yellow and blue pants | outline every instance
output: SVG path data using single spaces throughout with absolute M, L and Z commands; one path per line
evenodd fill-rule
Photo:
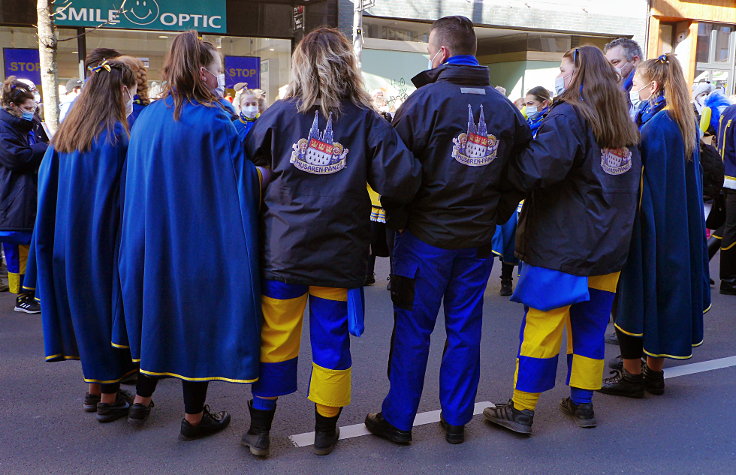
M 534 409 L 539 393 L 552 389 L 555 385 L 556 371 L 563 333 L 567 328 L 567 356 L 568 370 L 566 382 L 570 387 L 590 391 L 600 389 L 604 367 L 605 331 L 609 320 L 619 275 L 618 271 L 612 274 L 588 277 L 588 286 L 589 300 L 544 311 L 528 306 L 520 329 L 520 342 L 515 377 L 514 406 L 518 409 Z
M 313 360 L 308 399 L 320 405 L 334 407 L 344 407 L 351 403 L 351 361 L 348 322 L 347 289 L 296 285 L 266 279 L 263 284 L 262 295 L 263 324 L 261 330 L 261 353 L 260 378 L 252 387 L 253 395 L 260 398 L 272 398 L 292 393 L 297 390 L 297 366 L 305 307 L 308 299 L 310 307 L 310 337 Z
M 394 306 L 394 325 L 388 369 L 390 389 L 382 405 L 382 414 L 389 423 L 401 430 L 411 430 L 421 397 L 428 358 L 431 337 L 440 307 L 444 303 L 446 339 L 440 370 L 439 392 L 443 418 L 451 425 L 464 425 L 472 418 L 480 373 L 480 350 L 483 298 L 493 263 L 490 242 L 483 248 L 449 250 L 436 247 L 424 242 L 405 230 L 396 236 L 392 261 L 391 289 Z
M 23 291 L 22 286 L 28 258 L 31 233 L 27 232 L 0 232 L 0 241 L 2 243 L 8 274 L 8 286 L 11 293 L 18 294 Z

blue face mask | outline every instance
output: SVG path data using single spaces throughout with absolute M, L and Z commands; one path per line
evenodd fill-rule
M 21 118 L 28 121 L 32 121 L 34 118 L 35 113 L 34 112 L 22 111 L 22 115 Z

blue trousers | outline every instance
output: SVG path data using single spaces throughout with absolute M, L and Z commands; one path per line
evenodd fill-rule
M 444 419 L 451 425 L 464 425 L 472 418 L 480 371 L 480 349 L 483 297 L 493 262 L 489 241 L 487 248 L 448 250 L 429 245 L 407 231 L 396 236 L 393 258 L 393 273 L 391 277 L 391 288 L 395 320 L 389 362 L 390 389 L 382 405 L 383 417 L 400 430 L 411 430 L 421 397 L 428 357 L 431 334 L 434 328 L 440 306 L 444 300 L 445 323 L 447 337 L 440 370 L 440 402 Z

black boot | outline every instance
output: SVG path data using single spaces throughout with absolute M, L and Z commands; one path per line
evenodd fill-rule
M 451 444 L 459 444 L 464 442 L 464 425 L 452 425 L 446 422 L 446 421 L 441 413 L 440 418 L 440 426 L 444 429 L 446 441 Z
M 248 406 L 251 418 L 251 424 L 249 430 L 241 437 L 241 445 L 248 447 L 254 456 L 265 457 L 269 456 L 270 442 L 270 431 L 275 412 L 275 409 L 269 411 L 256 409 L 253 408 L 253 401 L 248 401 Z
M 337 416 L 331 417 L 321 416 L 315 406 L 315 440 L 313 448 L 314 453 L 318 455 L 326 455 L 332 452 L 336 445 L 339 439 L 339 430 L 337 424 L 342 408 L 340 408 L 340 411 Z
M 229 425 L 231 418 L 230 414 L 226 411 L 212 412 L 208 405 L 205 405 L 203 409 L 203 416 L 199 425 L 192 425 L 184 418 L 182 418 L 179 439 L 187 441 L 203 438 L 219 432 L 223 430 Z
M 727 279 L 725 280 L 721 280 L 720 288 L 719 293 L 725 295 L 736 295 L 736 279 Z
M 653 370 L 646 365 L 644 365 L 642 374 L 646 391 L 652 394 L 657 395 L 663 395 L 665 388 L 664 375 L 664 371 L 657 371 Z
M 384 419 L 382 413 L 378 412 L 379 413 L 370 413 L 366 416 L 365 423 L 367 429 L 373 434 L 399 445 L 405 445 L 411 443 L 412 439 L 412 435 L 411 431 L 405 431 L 397 428 Z
M 644 397 L 644 380 L 642 374 L 632 374 L 622 368 L 622 371 L 612 371 L 613 376 L 608 378 L 604 379 L 602 387 L 598 391 L 605 394 L 622 396 L 634 398 L 640 398 Z

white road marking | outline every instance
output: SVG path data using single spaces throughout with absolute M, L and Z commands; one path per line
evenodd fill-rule
M 736 366 L 736 356 L 728 357 L 690 364 L 669 368 L 665 368 L 665 377 L 666 379 Z M 370 434 L 365 425 L 362 423 L 346 426 L 340 428 L 340 440 L 364 436 Z M 439 422 L 440 418 L 440 410 L 436 410 L 417 414 L 413 426 L 419 426 Z M 306 447 L 314 444 L 314 432 L 309 432 L 290 436 L 289 438 L 296 447 Z M 494 405 L 486 400 L 475 404 L 473 415 L 481 414 L 486 407 Z
M 671 378 L 708 371 L 736 366 L 736 356 L 721 358 L 703 362 L 693 363 L 676 367 L 669 368 L 665 368 L 664 378 Z
M 358 437 L 370 434 L 365 425 L 362 423 L 358 424 L 340 427 L 340 440 Z M 440 410 L 436 410 L 417 414 L 413 426 L 419 426 L 439 422 L 440 418 Z M 314 432 L 299 434 L 288 437 L 296 447 L 306 447 L 314 444 Z M 481 414 L 486 407 L 493 406 L 493 404 L 487 401 L 482 401 L 475 404 L 473 415 Z

